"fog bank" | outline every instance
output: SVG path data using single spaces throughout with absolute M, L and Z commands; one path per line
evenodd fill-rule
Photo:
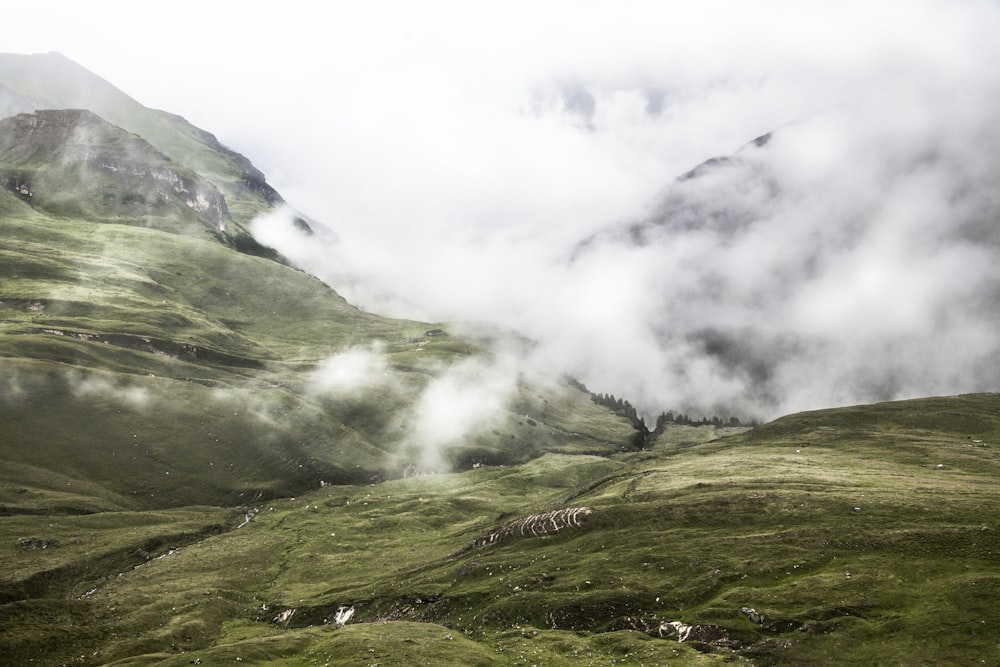
M 332 231 L 303 239 L 279 214 L 257 224 L 262 238 L 368 310 L 431 320 L 481 320 L 537 339 L 544 363 L 573 373 L 594 390 L 624 396 L 650 415 L 663 410 L 766 418 L 792 410 L 919 395 L 994 390 L 997 365 L 996 175 L 1000 7 L 991 1 L 705 2 L 419 3 L 379 2 L 314 11 L 307 3 L 289 2 L 279 13 L 265 5 L 197 5 L 181 0 L 154 20 L 128 2 L 38 3 L 44 21 L 22 21 L 6 48 L 22 52 L 59 50 L 151 106 L 178 112 L 251 158 L 292 205 Z M 334 383 L 347 382 L 360 358 L 329 368 Z M 710 158 L 727 156 L 685 179 L 674 180 Z M 772 131 L 766 145 L 746 144 Z

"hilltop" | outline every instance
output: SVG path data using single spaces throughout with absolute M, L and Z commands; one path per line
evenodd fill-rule
M 54 52 L 34 55 L 0 54 L 0 118 L 43 109 L 86 109 L 128 132 L 139 136 L 173 160 L 192 169 L 222 191 L 237 223 L 246 224 L 257 214 L 284 200 L 267 182 L 264 175 L 244 156 L 222 145 L 214 135 L 194 126 L 178 115 L 148 108 L 100 77 L 60 54 Z

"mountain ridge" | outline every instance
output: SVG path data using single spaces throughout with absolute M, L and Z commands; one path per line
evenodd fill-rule
M 67 211 L 49 190 L 70 190 L 72 198 L 88 201 L 100 200 L 107 205 L 101 219 L 129 220 L 151 215 L 162 217 L 184 217 L 186 205 L 206 228 L 224 233 L 227 220 L 231 220 L 227 204 L 221 193 L 195 173 L 176 164 L 137 135 L 126 133 L 91 111 L 68 109 L 23 113 L 0 120 L 0 160 L 5 165 L 4 176 L 8 189 L 25 201 L 57 215 L 69 217 L 90 217 L 85 209 Z M 114 177 L 114 188 L 100 181 L 99 174 Z M 167 215 L 156 209 L 170 204 L 179 199 Z M 124 192 L 117 198 L 108 196 L 115 190 Z M 67 188 L 66 180 L 77 180 Z

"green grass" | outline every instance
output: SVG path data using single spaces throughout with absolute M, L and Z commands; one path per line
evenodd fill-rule
M 201 539 L 124 575 L 101 578 L 90 596 L 37 610 L 44 617 L 58 612 L 70 628 L 80 608 L 98 616 L 114 642 L 78 642 L 72 650 L 98 651 L 88 661 L 139 664 L 262 659 L 269 655 L 279 664 L 498 664 L 719 664 L 734 659 L 760 664 L 966 664 L 998 656 L 997 613 L 1000 496 L 995 484 L 1000 458 L 989 442 L 975 443 L 1000 406 L 997 396 L 969 396 L 797 415 L 761 428 L 782 435 L 771 440 L 754 431 L 679 449 L 661 444 L 650 452 L 609 457 L 549 455 L 524 464 L 355 486 L 334 486 L 258 504 L 260 512 L 249 524 Z M 513 518 L 567 504 L 597 509 L 579 529 L 464 551 L 474 539 Z M 658 637 L 658 623 L 675 620 L 703 627 L 716 642 Z M 946 464 L 937 469 L 902 447 L 917 437 Z M 353 621 L 341 630 L 326 622 L 342 606 L 355 606 Z M 922 414 L 955 414 L 950 428 L 927 430 Z M 108 519 L 106 541 L 111 545 L 123 529 Z M 750 606 L 765 616 L 758 626 L 740 612 Z M 71 652 L 46 643 L 52 660 L 65 659 Z M 286 624 L 272 620 L 288 608 L 297 610 Z M 81 533 L 75 525 L 58 535 Z

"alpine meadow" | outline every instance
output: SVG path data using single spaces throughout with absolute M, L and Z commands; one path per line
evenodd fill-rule
M 596 217 L 580 230 L 549 230 L 563 242 L 543 272 L 528 251 L 521 267 L 497 247 L 521 248 L 518 231 L 463 261 L 500 276 L 484 290 L 417 242 L 399 260 L 399 282 L 372 280 L 350 232 L 284 196 L 249 158 L 177 114 L 151 109 L 70 58 L 54 53 L 0 55 L 0 665 L 342 665 L 349 666 L 1000 665 L 1000 421 L 998 308 L 998 135 L 981 108 L 922 143 L 891 131 L 895 118 L 853 134 L 870 107 L 839 105 L 742 138 L 730 150 L 684 165 L 629 217 Z M 610 93 L 566 81 L 532 93 L 539 109 L 556 99 L 578 133 L 595 132 Z M 422 318 L 414 302 L 431 286 L 441 296 L 438 318 Z M 671 95 L 647 91 L 643 114 L 667 114 Z M 461 255 L 470 247 L 461 238 L 440 252 Z

